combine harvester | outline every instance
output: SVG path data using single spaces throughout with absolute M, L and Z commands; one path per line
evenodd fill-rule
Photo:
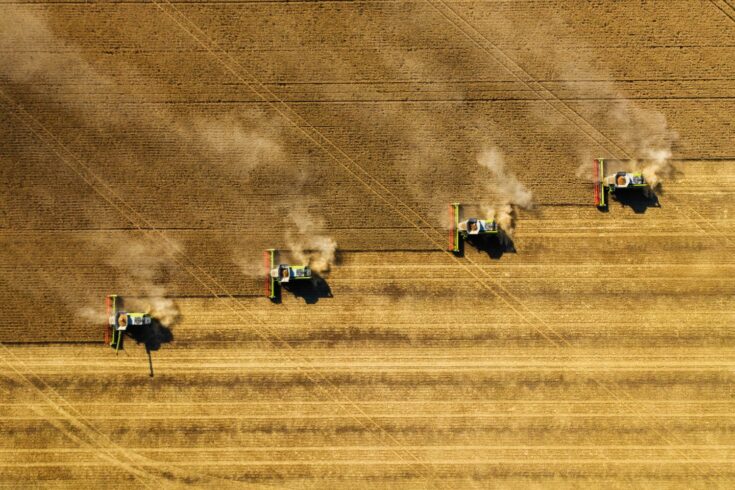
M 281 287 L 287 287 L 295 281 L 312 280 L 312 270 L 306 265 L 298 265 L 276 264 L 276 249 L 267 249 L 264 254 L 266 271 L 265 291 L 266 296 L 272 300 L 276 298 L 276 286 Z
M 593 165 L 594 195 L 595 205 L 599 208 L 604 209 L 608 207 L 610 196 L 615 196 L 616 192 L 622 192 L 635 191 L 642 192 L 647 198 L 650 194 L 650 189 L 642 174 L 639 172 L 633 173 L 621 171 L 608 175 L 605 174 L 605 159 L 600 158 L 595 160 Z
M 460 253 L 460 240 L 466 240 L 474 236 L 489 235 L 499 235 L 499 228 L 497 224 L 494 220 L 484 220 L 476 218 L 469 218 L 460 222 L 460 203 L 452 203 L 449 208 L 451 224 L 449 243 L 449 250 L 455 253 Z
M 151 325 L 151 318 L 149 314 L 145 313 L 135 313 L 122 311 L 122 298 L 116 295 L 108 295 L 106 298 L 106 307 L 108 322 L 105 331 L 105 342 L 107 343 L 118 352 L 122 342 L 122 337 L 124 333 L 128 331 L 128 327 L 133 326 L 146 326 Z

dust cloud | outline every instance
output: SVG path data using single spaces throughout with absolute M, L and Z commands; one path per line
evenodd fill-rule
M 278 139 L 277 125 L 269 124 L 266 115 L 256 109 L 235 115 L 205 115 L 183 118 L 171 110 L 161 107 L 151 111 L 129 111 L 123 107 L 116 111 L 109 111 L 108 104 L 120 95 L 131 96 L 138 100 L 147 100 L 149 96 L 135 84 L 121 85 L 111 77 L 101 73 L 85 59 L 79 49 L 55 35 L 47 20 L 42 14 L 21 6 L 5 6 L 0 21 L 0 50 L 4 53 L 0 60 L 0 76 L 24 94 L 42 95 L 44 102 L 55 101 L 66 118 L 73 117 L 85 126 L 90 126 L 101 132 L 114 136 L 114 145 L 120 147 L 129 146 L 126 156 L 129 161 L 117 161 L 118 165 L 132 168 L 149 159 L 151 154 L 160 155 L 174 154 L 170 160 L 180 165 L 192 155 L 208 164 L 208 171 L 219 167 L 231 178 L 247 180 L 254 169 L 264 166 L 288 169 Z M 159 133 L 161 140 L 127 141 L 128 134 Z M 124 66 L 124 78 L 135 80 L 146 79 L 131 66 Z
M 622 146 L 630 149 L 633 158 L 630 163 L 631 170 L 642 172 L 643 176 L 652 188 L 658 188 L 664 180 L 670 178 L 674 172 L 672 161 L 672 146 L 678 137 L 677 133 L 668 128 L 666 117 L 658 111 L 647 110 L 637 106 L 627 99 L 622 98 L 616 101 L 610 116 L 613 126 L 622 137 Z
M 335 260 L 337 248 L 337 242 L 331 237 L 320 232 L 323 227 L 323 221 L 313 217 L 304 211 L 293 211 L 288 215 L 295 227 L 296 231 L 287 231 L 286 236 L 286 241 L 292 257 L 300 265 L 308 265 L 314 273 L 324 274 L 329 271 Z
M 44 18 L 37 13 L 24 7 L 5 5 L 0 20 L 0 49 L 4 53 L 0 60 L 0 74 L 11 83 L 26 84 L 72 85 L 76 79 L 94 83 L 112 83 L 107 78 L 100 75 L 82 59 L 80 55 L 55 36 Z
M 641 171 L 651 187 L 656 188 L 674 175 L 675 169 L 672 161 L 673 149 L 679 137 L 677 132 L 670 128 L 666 116 L 659 110 L 643 106 L 620 89 L 614 82 L 615 77 L 600 63 L 592 60 L 592 48 L 576 50 L 572 54 L 557 47 L 544 52 L 544 56 L 561 82 L 561 88 L 556 92 L 563 92 L 565 97 L 577 100 L 574 111 L 603 137 L 596 136 L 595 141 L 577 132 L 577 152 L 581 160 L 576 176 L 591 179 L 592 160 L 598 157 L 610 159 L 627 159 L 625 169 L 629 171 Z M 550 39 L 558 36 L 560 30 L 555 29 L 553 33 L 544 34 Z M 585 43 L 575 39 L 568 41 L 578 45 Z M 578 80 L 587 80 L 583 84 Z M 550 46 L 558 45 L 551 42 Z
M 143 311 L 158 319 L 165 326 L 172 326 L 180 317 L 180 312 L 175 302 L 167 296 L 166 282 L 169 275 L 176 268 L 175 264 L 171 259 L 172 254 L 179 254 L 183 252 L 183 247 L 179 244 L 170 240 L 165 244 L 155 244 L 151 242 L 133 241 L 117 244 L 117 249 L 109 262 L 118 272 L 124 276 L 125 282 L 131 283 L 138 292 L 137 296 L 125 299 L 126 309 Z
M 154 198 L 160 202 L 183 202 L 177 209 L 177 219 L 198 226 L 227 226 L 216 206 L 189 206 L 197 200 L 247 204 L 244 198 L 256 187 L 267 187 L 276 194 L 298 192 L 303 196 L 309 192 L 303 187 L 308 177 L 303 165 L 298 165 L 285 148 L 281 125 L 263 110 L 255 108 L 236 112 L 215 112 L 195 115 L 178 113 L 175 108 L 157 104 L 155 110 L 139 110 L 127 104 L 112 112 L 108 106 L 119 98 L 147 101 L 151 96 L 138 83 L 125 84 L 116 80 L 149 80 L 132 66 L 124 66 L 108 76 L 86 59 L 85 53 L 56 34 L 50 19 L 41 12 L 25 6 L 4 6 L 0 22 L 0 80 L 7 82 L 8 91 L 21 106 L 29 101 L 43 105 L 44 111 L 57 114 L 54 118 L 85 129 L 79 133 L 94 135 L 95 157 L 106 164 L 98 171 L 102 179 L 113 174 L 118 182 L 107 180 L 110 185 L 122 183 L 119 189 L 125 189 L 142 176 L 159 174 L 170 175 L 175 168 L 176 177 L 155 186 L 140 186 L 158 193 Z M 166 289 L 153 281 L 152 271 L 163 267 L 158 252 L 133 243 L 116 250 L 114 266 L 141 284 L 146 302 L 138 307 L 149 309 L 165 323 L 174 322 L 179 313 L 173 302 L 165 299 Z M 307 216 L 295 219 L 297 233 L 290 238 L 292 247 L 300 258 L 306 258 L 315 271 L 327 271 L 335 258 L 336 242 L 324 235 L 308 236 L 316 225 Z M 94 212 L 95 199 L 91 192 L 78 197 L 91 203 L 80 207 L 88 213 L 85 226 L 95 230 L 128 225 Z M 247 276 L 261 276 L 263 267 L 260 258 L 251 263 L 242 259 L 244 252 L 235 254 L 234 260 Z M 69 300 L 83 318 L 96 321 L 104 317 L 97 307 L 77 307 L 87 301 L 77 298 Z M 20 206 L 28 216 L 20 222 L 32 221 L 33 208 Z M 18 160 L 37 149 L 29 146 L 18 153 Z M 41 188 L 19 190 L 28 193 L 45 191 Z M 197 185 L 193 189 L 189 182 L 196 178 Z M 98 164 L 87 161 L 92 169 Z M 149 211 L 158 212 L 158 206 Z
M 484 150 L 477 155 L 477 162 L 492 174 L 492 178 L 488 182 L 488 190 L 493 196 L 493 202 L 481 205 L 486 217 L 494 219 L 499 226 L 511 237 L 514 233 L 519 209 L 531 209 L 533 205 L 533 195 L 506 166 L 504 158 L 500 150 L 496 146 Z
M 122 295 L 125 311 L 143 312 L 149 314 L 163 325 L 169 327 L 175 324 L 180 318 L 180 311 L 174 300 L 167 297 L 167 285 L 170 274 L 178 268 L 171 258 L 174 254 L 183 253 L 181 245 L 170 240 L 166 244 L 138 239 L 129 239 L 123 243 L 107 238 L 97 240 L 97 247 L 107 252 L 105 262 L 111 269 L 111 282 L 127 293 Z M 91 298 L 67 297 L 66 301 L 80 317 L 94 324 L 106 323 L 107 319 L 103 298 Z
M 107 316 L 105 312 L 101 307 L 86 306 L 76 309 L 79 316 L 88 321 L 95 324 L 105 324 L 108 320 Z

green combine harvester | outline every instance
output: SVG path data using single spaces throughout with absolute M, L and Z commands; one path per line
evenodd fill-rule
M 466 240 L 474 236 L 487 235 L 497 235 L 499 232 L 499 228 L 494 220 L 485 220 L 471 217 L 460 222 L 460 203 L 452 203 L 449 208 L 450 218 L 452 224 L 450 229 L 449 246 L 449 250 L 456 253 L 460 252 L 460 240 Z
M 649 187 L 643 176 L 640 172 L 630 172 L 620 171 L 606 176 L 605 169 L 605 159 L 600 158 L 595 160 L 593 165 L 594 193 L 594 197 L 595 205 L 599 208 L 607 208 L 609 201 L 609 196 L 614 196 L 617 192 L 631 190 L 638 190 L 648 194 Z
M 287 287 L 294 282 L 298 281 L 311 280 L 312 276 L 312 270 L 306 265 L 291 265 L 280 263 L 276 263 L 276 249 L 267 249 L 264 254 L 266 271 L 265 290 L 266 296 L 271 299 L 276 299 L 276 287 Z
M 151 319 L 150 315 L 146 313 L 126 312 L 121 310 L 122 304 L 122 299 L 117 295 L 108 295 L 106 298 L 106 306 L 108 322 L 105 332 L 105 342 L 107 343 L 118 352 L 122 343 L 122 336 L 127 331 L 130 326 L 146 326 L 151 324 Z

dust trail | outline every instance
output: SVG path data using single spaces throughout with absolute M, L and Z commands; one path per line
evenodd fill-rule
M 62 111 L 64 119 L 75 119 L 84 127 L 91 126 L 101 133 L 112 136 L 116 147 L 128 149 L 122 158 L 117 155 L 116 164 L 130 170 L 132 175 L 144 160 L 148 166 L 170 154 L 172 162 L 180 165 L 193 153 L 197 161 L 207 164 L 209 172 L 216 167 L 240 181 L 247 180 L 254 169 L 265 166 L 274 174 L 283 170 L 292 178 L 298 174 L 286 163 L 279 143 L 278 125 L 271 123 L 263 112 L 256 109 L 231 114 L 201 115 L 183 118 L 172 109 L 158 107 L 156 111 L 134 112 L 122 106 L 116 111 L 107 110 L 111 98 L 131 96 L 137 100 L 147 100 L 151 95 L 140 90 L 135 84 L 121 85 L 115 79 L 145 80 L 133 66 L 126 65 L 121 71 L 125 74 L 105 75 L 85 59 L 84 53 L 55 34 L 48 20 L 43 14 L 22 6 L 4 6 L 0 22 L 0 78 L 18 89 L 19 99 L 41 95 L 44 103 L 55 101 L 54 110 Z M 158 134 L 160 139 L 141 141 L 129 139 L 144 133 Z M 154 162 L 149 162 L 151 153 L 158 156 Z M 79 87 L 90 88 L 81 93 Z
M 170 253 L 183 253 L 183 248 L 180 244 L 170 241 L 166 244 L 153 245 L 148 242 L 129 241 L 131 242 L 118 244 L 117 249 L 110 262 L 134 287 L 138 292 L 138 297 L 126 301 L 126 309 L 139 309 L 158 319 L 164 326 L 172 326 L 180 317 L 180 311 L 173 300 L 166 297 L 167 293 L 166 285 L 168 277 L 175 268 L 173 263 L 170 259 Z
M 43 111 L 54 115 L 50 119 L 81 128 L 79 140 L 69 146 L 85 148 L 84 137 L 93 134 L 92 149 L 99 162 L 89 162 L 103 178 L 122 193 L 132 189 L 135 196 L 148 192 L 135 208 L 149 206 L 155 201 L 179 203 L 174 219 L 162 215 L 161 222 L 177 219 L 193 226 L 229 226 L 218 206 L 191 206 L 192 203 L 224 202 L 242 207 L 243 197 L 257 187 L 269 188 L 275 194 L 286 194 L 295 188 L 301 189 L 306 177 L 302 166 L 293 164 L 293 157 L 284 150 L 281 125 L 274 123 L 264 111 L 257 109 L 192 115 L 176 112 L 177 108 L 157 106 L 156 110 L 139 110 L 127 103 L 111 111 L 109 105 L 117 100 L 147 101 L 151 96 L 137 83 L 124 83 L 125 79 L 152 82 L 132 65 L 113 65 L 107 74 L 105 66 L 91 63 L 84 52 L 55 33 L 52 15 L 24 6 L 5 5 L 0 16 L 0 81 L 22 106 L 28 101 L 43 106 Z M 166 288 L 156 284 L 146 269 L 163 268 L 145 254 L 161 255 L 162 251 L 137 250 L 143 246 L 132 244 L 120 251 L 113 246 L 114 268 L 146 285 L 142 294 L 149 299 L 140 308 L 148 308 L 164 321 L 173 322 L 178 315 L 175 305 L 165 299 Z M 12 208 L 17 209 L 14 219 L 20 227 L 43 221 L 39 226 L 57 227 L 58 219 L 53 213 L 40 213 L 26 204 L 42 196 L 51 202 L 50 208 L 56 208 L 53 194 L 49 195 L 46 182 L 20 188 L 13 194 Z M 100 213 L 98 199 L 92 194 L 78 193 L 84 215 L 73 215 L 74 225 L 97 229 L 125 226 L 125 221 L 114 212 Z M 95 301 L 80 296 L 69 300 L 73 311 L 94 322 L 104 317 Z M 16 161 L 30 160 L 38 150 L 35 145 L 22 145 L 13 140 Z M 137 181 L 159 175 L 171 176 L 156 185 L 146 182 L 139 186 Z M 109 280 L 94 286 L 97 291 L 109 290 Z M 124 269 L 131 263 L 140 263 L 140 268 L 130 271 Z M 319 249 L 328 250 L 329 246 L 316 240 Z M 122 294 L 130 291 L 118 284 L 116 289 Z M 96 254 L 96 244 L 91 244 L 89 254 Z M 165 208 L 153 205 L 151 211 L 155 213 Z M 323 261 L 317 260 L 317 267 L 324 268 Z M 161 86 L 157 90 L 165 94 L 166 86 Z
M 678 133 L 668 127 L 666 117 L 658 111 L 641 108 L 610 88 L 609 96 L 616 99 L 605 106 L 597 109 L 592 120 L 593 126 L 610 128 L 617 134 L 616 143 L 630 155 L 630 160 L 617 162 L 605 170 L 609 174 L 618 171 L 641 172 L 652 189 L 659 189 L 665 181 L 673 177 L 676 172 L 672 159 L 674 145 L 678 139 Z M 597 147 L 591 148 L 588 142 L 580 142 L 578 149 L 581 162 L 576 172 L 577 177 L 592 181 L 592 163 L 594 158 L 601 157 L 611 159 L 612 155 L 600 155 Z
M 266 273 L 263 258 L 259 256 L 256 258 L 249 257 L 235 251 L 234 257 L 234 261 L 238 266 L 243 275 L 248 278 L 260 278 Z
M 201 157 L 225 171 L 227 175 L 241 184 L 251 181 L 255 169 L 266 168 L 274 180 L 281 179 L 291 182 L 302 181 L 303 177 L 296 166 L 289 165 L 285 152 L 280 142 L 282 138 L 277 129 L 278 126 L 269 121 L 264 115 L 254 110 L 246 114 L 226 115 L 215 117 L 198 117 L 192 121 L 187 121 L 179 124 L 178 133 L 184 140 L 193 141 L 200 149 Z
M 173 242 L 173 250 L 170 244 L 154 244 L 135 239 L 122 242 L 100 239 L 98 245 L 111 251 L 106 263 L 113 268 L 114 283 L 125 285 L 121 289 L 128 294 L 122 295 L 126 311 L 138 311 L 147 313 L 158 320 L 165 326 L 172 326 L 180 319 L 180 309 L 173 300 L 167 297 L 167 286 L 169 275 L 177 269 L 170 257 L 172 253 L 179 253 L 183 251 L 180 244 Z M 75 307 L 77 314 L 93 323 L 99 324 L 107 322 L 103 298 L 95 298 L 89 304 Z
M 334 263 L 338 243 L 331 237 L 319 232 L 323 227 L 323 222 L 316 219 L 304 211 L 290 211 L 289 218 L 294 222 L 297 232 L 287 231 L 286 240 L 293 259 L 300 264 L 308 265 L 315 273 L 322 274 L 327 273 Z
M 641 171 L 646 180 L 653 189 L 659 187 L 664 180 L 670 178 L 674 172 L 672 161 L 672 147 L 678 136 L 676 132 L 669 129 L 665 116 L 659 112 L 645 109 L 637 106 L 629 100 L 622 98 L 616 101 L 610 116 L 613 124 L 622 138 L 622 146 L 631 150 L 633 159 L 630 163 L 632 170 Z
M 555 91 L 563 92 L 566 97 L 578 100 L 576 110 L 594 128 L 615 144 L 602 140 L 598 144 L 569 127 L 569 131 L 575 131 L 577 152 L 581 160 L 576 176 L 591 179 L 592 160 L 597 157 L 610 158 L 624 158 L 623 154 L 600 154 L 604 147 L 611 152 L 618 152 L 620 147 L 631 157 L 625 170 L 642 172 L 651 187 L 656 188 L 674 175 L 675 169 L 672 161 L 673 149 L 679 137 L 677 132 L 670 128 L 666 117 L 661 111 L 643 106 L 638 102 L 630 99 L 614 81 L 615 77 L 589 55 L 594 52 L 593 46 L 571 52 L 563 47 L 572 44 L 585 46 L 584 42 L 578 39 L 570 39 L 559 43 L 559 35 L 565 31 L 562 19 L 552 19 L 546 30 L 538 32 L 539 47 L 531 50 L 538 58 L 543 59 L 554 73 L 550 75 L 563 81 L 562 88 Z M 568 127 L 564 121 L 557 119 L 556 123 Z M 547 113 L 543 118 L 556 117 Z
M 494 197 L 494 202 L 481 205 L 488 218 L 493 218 L 502 229 L 511 237 L 514 232 L 519 209 L 531 209 L 533 205 L 533 195 L 506 166 L 503 155 L 498 148 L 494 147 L 484 150 L 477 155 L 477 160 L 480 165 L 490 171 L 493 177 L 488 184 L 488 190 Z
M 77 309 L 77 313 L 83 318 L 94 324 L 103 324 L 107 323 L 108 319 L 106 314 L 104 310 L 100 307 L 85 306 Z
M 0 60 L 0 75 L 12 83 L 27 84 L 71 85 L 76 80 L 105 84 L 113 83 L 109 79 L 96 72 L 81 56 L 55 36 L 44 17 L 25 7 L 5 5 L 0 20 L 0 50 L 4 53 Z M 49 90 L 55 90 L 52 86 Z

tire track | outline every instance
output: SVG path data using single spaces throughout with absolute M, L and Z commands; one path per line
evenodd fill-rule
M 247 318 L 242 316 L 243 312 L 247 313 L 255 323 L 259 324 L 261 328 L 250 325 L 262 339 L 273 347 L 277 347 L 272 339 L 276 338 L 278 342 L 304 361 L 305 365 L 310 366 L 310 360 L 297 352 L 288 342 L 272 332 L 262 318 L 246 308 L 235 296 L 231 294 L 203 269 L 194 263 L 182 252 L 177 252 L 177 247 L 161 232 L 121 198 L 106 182 L 99 177 L 57 138 L 21 106 L 0 90 L 0 96 L 15 109 L 12 114 L 31 130 L 37 138 L 47 146 L 90 187 L 106 201 L 136 228 L 141 231 L 149 231 L 156 234 L 169 245 L 170 257 L 217 299 L 230 299 L 224 303 L 246 324 Z M 376 430 L 390 441 L 394 445 L 401 449 L 400 442 L 366 414 L 335 385 L 319 371 L 312 371 L 297 365 L 296 369 L 306 375 L 311 382 L 348 413 L 347 405 L 353 406 L 360 416 L 351 415 L 365 430 L 374 435 Z M 21 111 L 34 122 L 51 138 L 51 142 L 45 139 L 33 126 L 18 115 Z M 404 455 L 399 451 L 395 454 L 403 461 L 406 454 L 418 465 L 427 467 L 408 451 Z M 222 292 L 218 293 L 216 289 L 200 277 L 192 268 L 196 269 L 215 284 Z M 83 173 L 61 152 L 63 151 L 82 167 Z M 182 263 L 177 256 L 177 253 L 188 261 L 189 265 Z M 100 184 L 108 193 L 102 193 L 95 183 Z M 328 385 L 329 390 L 320 384 L 319 378 Z M 434 485 L 428 478 L 424 477 L 428 485 Z M 330 390 L 339 394 L 344 400 L 337 396 Z M 368 420 L 369 424 L 365 424 L 362 419 Z M 60 149 L 55 148 L 54 142 Z
M 373 177 L 348 155 L 267 88 L 250 72 L 223 50 L 183 13 L 167 0 L 160 2 L 153 0 L 153 3 L 173 20 L 198 43 L 207 49 L 225 68 L 229 72 L 245 84 L 265 102 L 288 121 L 299 131 L 321 149 L 337 163 L 383 201 L 400 216 L 414 227 L 438 248 L 444 250 L 444 238 L 438 241 L 417 224 L 421 223 L 435 234 L 436 230 L 419 215 L 397 197 L 378 180 Z M 455 256 L 451 258 L 492 294 L 509 306 L 522 320 L 530 325 L 554 346 L 559 347 L 563 344 L 572 347 L 569 343 L 520 301 L 486 273 L 485 280 L 491 282 L 494 288 L 490 286 L 465 265 L 460 263 Z M 595 128 L 591 126 L 591 131 L 584 128 L 566 113 L 560 113 L 603 148 L 603 144 L 594 137 Z M 519 309 L 524 310 L 554 334 L 558 341 L 536 327 Z M 621 403 L 625 403 L 615 393 L 595 379 L 596 383 Z M 189 25 L 200 34 L 196 35 L 176 17 L 180 17 Z M 163 2 L 174 10 L 174 15 L 162 6 Z M 218 52 L 229 58 L 229 63 L 223 59 Z M 468 261 L 478 270 L 478 265 L 472 260 Z M 608 142 L 617 147 L 615 143 L 602 135 Z M 511 71 L 520 81 L 524 80 Z M 248 79 L 244 78 L 240 71 L 244 72 Z M 642 417 L 633 407 L 632 411 Z M 502 295 L 495 288 L 502 290 Z M 428 2 L 436 9 L 435 4 Z M 684 458 L 689 456 L 684 452 Z M 311 129 L 306 130 L 303 125 Z
M 621 154 L 626 159 L 631 160 L 632 156 L 628 152 L 609 137 L 593 126 L 588 120 L 558 97 L 541 83 L 536 80 L 522 67 L 503 51 L 499 46 L 484 35 L 465 18 L 443 0 L 424 0 L 477 47 L 488 54 L 494 61 L 502 66 L 518 80 L 538 95 L 539 99 L 544 102 L 573 125 L 593 142 L 602 150 L 614 158 L 619 158 Z M 709 235 L 706 229 L 700 225 L 700 221 L 708 221 L 687 204 L 678 202 L 683 206 L 699 216 L 699 220 L 690 219 L 704 234 Z M 733 242 L 709 222 L 712 230 L 723 238 L 728 245 L 732 246 Z M 471 34 L 467 30 L 479 37 L 479 40 Z M 610 151 L 608 145 L 615 150 Z M 452 20 L 454 16 L 458 21 Z M 461 26 L 467 26 L 466 30 Z
M 630 155 L 621 147 L 607 136 L 598 130 L 581 115 L 558 98 L 542 84 L 535 81 L 533 77 L 494 43 L 481 33 L 465 18 L 443 0 L 424 0 L 474 44 L 487 53 L 498 63 L 504 67 L 520 81 L 530 88 L 538 93 L 539 97 L 582 132 L 602 149 L 614 156 L 617 152 L 609 152 L 605 143 L 609 144 L 619 152 L 618 154 L 630 159 Z M 489 49 L 486 45 L 476 39 L 465 30 L 462 25 L 466 26 L 488 44 L 493 49 Z M 553 103 L 545 96 L 549 96 L 571 112 L 572 116 L 560 109 L 557 105 Z M 609 389 L 605 387 L 597 380 L 593 378 L 601 387 L 617 398 Z M 454 21 L 447 11 L 448 11 L 462 23 L 460 24 Z M 531 86 L 531 82 L 537 84 L 542 90 L 535 89 Z M 507 63 L 503 62 L 494 52 L 498 52 Z M 708 233 L 695 221 L 696 225 L 706 234 Z M 572 348 L 568 341 L 561 339 L 568 347 Z M 629 394 L 621 389 L 622 393 L 632 400 Z M 663 426 L 664 431 L 678 438 Z M 681 453 L 685 458 L 689 457 L 687 453 Z M 703 472 L 703 476 L 710 477 L 707 473 Z M 725 240 L 730 243 L 729 239 L 725 236 Z M 716 476 L 722 476 L 718 472 Z M 522 75 L 528 78 L 527 81 Z M 664 436 L 664 440 L 668 441 Z

